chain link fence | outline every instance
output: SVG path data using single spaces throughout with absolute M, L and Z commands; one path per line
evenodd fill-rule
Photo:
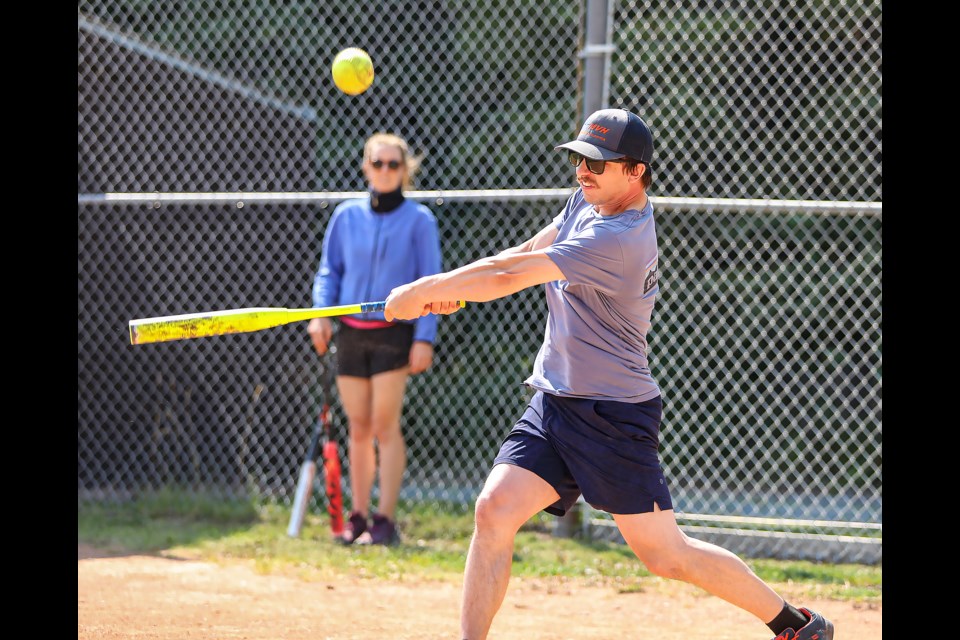
M 319 360 L 301 324 L 254 333 L 130 347 L 126 326 L 130 318 L 253 306 L 307 307 L 324 228 L 340 195 L 364 189 L 359 163 L 364 139 L 378 129 L 399 132 L 424 159 L 416 187 L 440 224 L 444 268 L 451 268 L 521 242 L 547 224 L 561 207 L 573 173 L 553 147 L 575 135 L 583 115 L 584 32 L 590 3 L 475 2 L 300 3 L 236 5 L 197 0 L 172 3 L 78 3 L 78 495 L 81 500 L 118 500 L 161 489 L 292 502 L 299 465 L 319 410 Z M 664 392 L 663 461 L 683 527 L 695 537 L 717 538 L 737 553 L 864 562 L 879 561 L 882 515 L 882 421 L 881 12 L 879 3 L 634 2 L 610 2 L 609 105 L 634 109 L 651 124 L 657 145 L 653 191 L 661 255 L 661 292 L 650 337 L 652 369 Z M 546 311 L 539 288 L 465 309 L 440 321 L 434 368 L 411 381 L 402 420 L 409 453 L 403 499 L 445 506 L 475 499 L 501 440 L 530 397 L 523 385 L 541 340 Z M 369 50 L 377 71 L 372 89 L 354 98 L 338 93 L 328 75 L 335 52 L 350 45 Z M 583 523 L 593 537 L 611 531 L 602 514 L 588 513 Z M 346 422 L 335 400 L 334 419 L 344 448 Z M 170 193 L 202 193 L 221 197 L 177 201 Z M 476 192 L 476 197 L 443 197 L 427 190 Z M 513 195 L 482 195 L 489 189 L 517 190 Z M 297 192 L 313 193 L 287 202 L 280 196 Z M 320 490 L 310 508 L 322 511 Z

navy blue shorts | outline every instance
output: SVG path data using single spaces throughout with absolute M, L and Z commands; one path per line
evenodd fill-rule
M 674 508 L 659 459 L 659 429 L 662 412 L 662 397 L 636 403 L 560 397 L 537 391 L 523 414 L 503 441 L 494 463 L 512 464 L 533 472 L 554 487 L 561 498 L 544 511 L 561 517 L 577 500 L 582 493 L 584 500 L 594 508 L 614 514 L 634 514 L 654 511 L 654 502 L 663 510 Z
M 341 323 L 336 339 L 337 353 L 337 375 L 368 378 L 376 374 L 409 366 L 410 350 L 413 342 L 414 326 L 408 323 L 399 323 L 385 328 L 359 329 Z

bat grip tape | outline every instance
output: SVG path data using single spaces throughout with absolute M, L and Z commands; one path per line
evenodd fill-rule
M 381 301 L 377 302 L 362 303 L 360 304 L 361 310 L 360 312 L 363 313 L 381 311 L 385 309 L 386 301 Z

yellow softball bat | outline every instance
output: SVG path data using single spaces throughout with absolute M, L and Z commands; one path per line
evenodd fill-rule
M 217 311 L 164 316 L 130 320 L 129 325 L 130 344 L 134 345 L 257 331 L 313 318 L 331 317 L 384 310 L 386 301 L 379 301 L 326 307 L 293 309 L 278 307 L 245 308 Z M 467 302 L 460 300 L 458 305 L 463 309 Z

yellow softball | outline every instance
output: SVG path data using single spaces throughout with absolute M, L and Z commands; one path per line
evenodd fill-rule
M 367 52 L 359 48 L 347 48 L 337 54 L 332 64 L 332 77 L 335 84 L 340 90 L 351 96 L 360 94 L 370 87 L 374 79 L 374 70 L 372 61 Z

